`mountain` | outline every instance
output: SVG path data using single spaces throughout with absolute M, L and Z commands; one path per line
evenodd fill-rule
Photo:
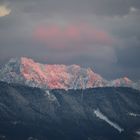
M 140 83 L 138 82 L 134 82 L 127 77 L 122 77 L 124 78 L 120 78 L 110 81 L 109 82 L 108 86 L 115 87 L 130 87 L 135 89 L 140 90 Z
M 9 84 L 4 82 L 0 82 L 0 140 L 139 140 L 140 138 L 140 91 L 129 88 L 123 87 L 112 87 L 87 89 L 83 90 L 82 89 L 76 90 L 73 89 L 69 90 L 56 89 L 50 90 L 45 90 L 14 84 Z
M 90 68 L 86 69 L 79 67 L 81 66 L 76 65 L 72 65 L 68 66 L 64 65 L 54 65 L 42 64 L 34 62 L 33 60 L 28 58 L 23 57 L 19 59 L 12 59 L 1 69 L 0 73 L 0 77 L 1 81 L 5 81 L 9 83 L 19 83 L 33 87 L 47 88 L 52 89 L 56 88 L 61 89 L 71 89 L 84 88 L 97 87 L 101 87 L 106 84 L 105 83 L 106 81 L 99 75 L 93 72 Z
M 121 86 L 128 87 L 132 87 L 138 89 L 139 89 L 139 85 L 138 84 L 133 82 L 126 77 L 111 81 L 106 80 L 98 74 L 94 72 L 91 68 L 82 68 L 78 65 L 68 65 L 70 66 L 62 65 L 57 65 L 41 64 L 36 62 L 31 59 L 24 57 L 23 57 L 19 59 L 15 58 L 10 59 L 8 63 L 7 63 L 1 68 L 0 73 L 0 80 L 3 81 L 10 83 L 19 83 L 23 85 L 27 85 L 31 87 L 37 87 L 45 89 L 81 89 L 97 87 L 103 87 L 112 86 L 117 87 Z
M 133 87 L 134 82 L 127 77 L 122 77 L 124 78 L 119 78 L 111 81 L 110 84 L 110 86 L 118 87 L 122 86 L 120 87 Z

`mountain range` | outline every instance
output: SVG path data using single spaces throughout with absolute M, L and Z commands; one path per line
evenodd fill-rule
M 19 58 L 13 58 L 0 68 L 0 140 L 140 140 L 140 97 L 139 84 L 132 81 L 126 77 L 109 81 L 105 79 L 90 68 L 83 68 L 78 65 L 51 65 L 38 63 L 31 59 L 25 57 Z
M 117 78 L 119 79 L 109 81 L 103 78 L 103 77 L 96 73 L 90 68 L 82 68 L 78 65 L 68 65 L 70 66 L 62 65 L 54 65 L 44 64 L 38 63 L 33 60 L 29 58 L 23 57 L 19 58 L 13 58 L 8 61 L 0 70 L 0 81 L 4 81 L 10 83 L 16 83 L 29 86 L 32 87 L 37 87 L 45 89 L 82 89 L 100 87 L 131 87 L 136 89 L 140 89 L 140 83 L 138 82 L 134 82 L 128 78 L 127 77 L 121 78 Z

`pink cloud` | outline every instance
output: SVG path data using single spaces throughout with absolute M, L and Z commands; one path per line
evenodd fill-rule
M 108 45 L 112 44 L 113 40 L 113 39 L 106 31 L 99 29 L 87 24 L 79 24 L 81 25 L 74 24 L 70 25 L 70 24 L 64 27 L 63 27 L 59 25 L 54 25 L 54 24 L 52 25 L 44 26 L 40 26 L 35 29 L 34 34 L 33 34 L 35 39 L 41 41 L 45 42 L 48 44 L 50 44 L 50 46 L 61 47 L 67 46 L 67 44 L 72 43 L 77 43 L 75 44 L 82 43 L 90 43 L 94 45 L 95 44 L 104 45 Z

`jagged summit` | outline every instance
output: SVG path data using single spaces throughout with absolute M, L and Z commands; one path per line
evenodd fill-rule
M 60 65 L 56 64 L 54 65 L 44 64 L 38 63 L 31 59 L 31 58 L 22 57 L 20 58 L 11 58 L 0 71 L 0 80 L 3 81 L 10 83 L 17 83 L 30 86 L 33 87 L 38 87 L 46 89 L 74 89 L 80 89 L 97 87 L 114 86 L 116 87 L 123 86 L 138 88 L 137 84 L 132 82 L 129 78 L 126 77 L 110 81 L 105 80 L 103 77 L 96 73 L 90 68 L 83 68 L 78 65 Z
M 128 87 L 132 85 L 133 83 L 134 82 L 127 77 L 122 77 L 124 78 L 120 78 L 112 81 L 113 85 L 116 85 L 114 86 L 118 87 L 122 85 L 122 86 L 125 85 L 123 86 L 127 85 Z
M 1 69 L 0 73 L 0 77 L 1 81 L 11 82 L 24 84 L 30 86 L 36 87 L 53 89 L 54 88 L 70 89 L 75 88 L 73 89 L 81 88 L 100 87 L 104 86 L 105 82 L 105 80 L 99 75 L 95 73 L 89 68 L 87 69 L 79 67 L 81 66 L 75 65 L 68 65 L 70 66 L 62 65 L 51 65 L 38 63 L 33 60 L 29 58 L 23 57 L 19 58 L 21 59 L 15 58 L 10 59 L 8 63 Z

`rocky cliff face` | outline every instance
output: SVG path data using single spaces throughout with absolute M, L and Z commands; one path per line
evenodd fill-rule
M 89 68 L 87 69 L 79 67 L 81 66 L 76 65 L 72 65 L 68 66 L 64 65 L 54 65 L 42 64 L 34 62 L 32 59 L 24 58 L 20 58 L 22 59 L 12 59 L 1 69 L 0 73 L 0 77 L 1 81 L 5 81 L 9 83 L 21 83 L 32 87 L 36 87 L 52 89 L 76 89 L 83 88 L 100 87 L 104 86 L 106 83 L 106 81 L 99 75 L 95 73 Z
M 56 65 L 42 64 L 35 62 L 31 59 L 23 57 L 19 59 L 12 59 L 1 68 L 0 73 L 0 81 L 4 81 L 10 83 L 18 83 L 32 87 L 37 87 L 45 89 L 81 89 L 99 87 L 105 87 L 109 86 L 116 87 L 132 87 L 138 89 L 139 89 L 139 85 L 130 80 L 126 77 L 111 81 L 106 80 L 98 74 L 93 71 L 92 69 L 88 68 L 82 68 L 78 65 L 68 65 L 70 66 L 62 65 Z

